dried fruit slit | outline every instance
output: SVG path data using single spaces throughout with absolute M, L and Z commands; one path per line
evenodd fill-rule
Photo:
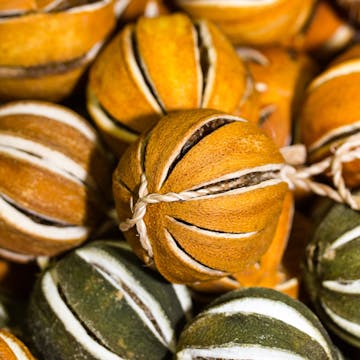
M 210 70 L 211 64 L 210 58 L 209 49 L 205 41 L 204 42 L 204 37 L 200 23 L 198 23 L 193 26 L 197 35 L 197 43 L 199 55 L 199 60 L 202 76 L 202 80 L 201 105 L 203 105 L 203 102 L 205 94 L 205 90 L 207 86 L 208 82 L 208 78 Z
M 258 185 L 265 181 L 273 179 L 278 177 L 279 171 L 265 171 L 261 172 L 257 171 L 232 179 L 220 181 L 216 183 L 198 188 L 199 189 L 207 189 L 210 195 L 220 194 L 229 191 L 245 187 L 249 187 Z
M 310 153 L 315 151 L 322 147 L 330 145 L 332 143 L 337 142 L 342 140 L 346 140 L 346 138 L 350 137 L 350 136 L 358 134 L 360 131 L 359 127 L 355 129 L 351 129 L 343 131 L 342 133 L 330 135 L 330 137 L 323 142 L 316 145 L 310 147 Z
M 118 277 L 111 273 L 103 266 L 95 262 L 92 262 L 91 265 L 98 271 L 102 274 L 110 278 L 121 288 L 122 292 L 127 294 L 145 314 L 148 319 L 152 324 L 165 344 L 166 344 L 166 338 L 161 328 L 156 320 L 156 316 L 154 316 L 151 310 L 137 294 Z
M 81 325 L 82 327 L 90 338 L 108 350 L 111 351 L 111 350 L 106 344 L 102 342 L 101 338 L 96 336 L 96 334 L 90 330 L 84 321 L 78 316 L 76 312 L 70 304 L 66 296 L 59 283 L 57 283 L 57 287 L 56 287 L 60 298 L 63 302 L 66 307 L 67 307 L 74 317 Z
M 51 219 L 39 214 L 36 214 L 14 202 L 12 199 L 10 199 L 2 194 L 0 194 L 0 198 L 5 201 L 8 205 L 12 207 L 19 212 L 30 219 L 34 222 L 40 225 L 49 226 L 62 227 L 60 228 L 72 227 L 73 225 L 60 222 L 53 219 Z
M 156 89 L 151 80 L 148 73 L 145 68 L 145 65 L 141 59 L 141 54 L 139 53 L 139 49 L 137 43 L 136 32 L 132 30 L 131 37 L 131 44 L 132 50 L 136 64 L 144 82 L 146 85 L 148 90 L 153 98 L 154 99 L 161 110 L 162 114 L 166 114 L 167 113 L 163 104 L 156 91 Z
M 214 132 L 223 126 L 234 122 L 236 120 L 225 119 L 221 118 L 217 118 L 206 123 L 204 125 L 194 132 L 192 136 L 185 143 L 177 156 L 169 166 L 167 174 L 164 179 L 163 184 L 168 179 L 171 173 L 175 167 L 193 147 L 197 144 L 207 136 Z

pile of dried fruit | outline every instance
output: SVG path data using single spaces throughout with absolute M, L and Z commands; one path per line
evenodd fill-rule
M 37 360 L 208 359 L 269 359 L 354 360 L 360 358 L 360 58 L 360 1 L 345 0 L 7 0 L 0 2 L 0 228 L 0 360 Z

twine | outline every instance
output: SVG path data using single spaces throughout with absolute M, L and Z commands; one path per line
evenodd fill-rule
M 360 196 L 353 195 L 346 186 L 343 176 L 343 164 L 360 158 L 360 134 L 349 137 L 342 145 L 331 149 L 332 155 L 317 163 L 311 165 L 307 167 L 303 166 L 306 159 L 306 150 L 304 145 L 294 145 L 282 148 L 281 153 L 285 159 L 285 163 L 274 178 L 278 178 L 287 183 L 290 190 L 298 188 L 314 193 L 321 196 L 325 196 L 337 202 L 348 204 L 353 210 L 360 210 Z M 129 230 L 135 226 L 138 233 L 140 242 L 147 255 L 146 261 L 150 262 L 153 257 L 153 250 L 147 234 L 147 229 L 144 221 L 144 217 L 146 213 L 147 205 L 163 202 L 170 202 L 185 201 L 193 199 L 198 199 L 223 189 L 225 184 L 211 186 L 205 189 L 200 189 L 192 191 L 185 191 L 178 193 L 171 192 L 164 194 L 148 193 L 146 174 L 142 173 L 140 183 L 137 202 L 133 204 L 134 199 L 131 198 L 130 208 L 133 216 L 120 223 L 119 228 L 124 232 Z M 311 177 L 325 173 L 330 174 L 333 182 L 333 187 L 313 180 Z

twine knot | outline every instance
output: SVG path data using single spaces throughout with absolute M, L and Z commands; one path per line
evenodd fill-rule
M 277 176 L 278 178 L 287 183 L 290 190 L 298 188 L 309 191 L 321 196 L 326 196 L 337 202 L 347 204 L 353 209 L 360 210 L 360 197 L 352 194 L 346 186 L 343 176 L 343 164 L 360 158 L 360 135 L 355 135 L 350 137 L 342 144 L 337 147 L 331 148 L 331 155 L 320 162 L 307 166 L 304 165 L 306 160 L 306 150 L 304 145 L 298 144 L 282 148 L 281 152 L 285 160 L 285 162 Z M 138 197 L 134 206 L 134 197 L 131 198 L 130 207 L 133 216 L 120 223 L 119 227 L 121 231 L 127 231 L 135 226 L 138 234 L 141 245 L 146 254 L 145 262 L 152 262 L 153 254 L 152 246 L 148 237 L 146 225 L 144 219 L 148 205 L 163 202 L 167 202 L 184 201 L 209 195 L 213 190 L 218 189 L 218 185 L 208 189 L 200 189 L 191 191 L 185 191 L 178 193 L 171 192 L 164 194 L 148 193 L 146 174 L 142 173 L 140 180 L 140 184 L 138 192 Z M 333 187 L 313 180 L 314 176 L 320 175 L 327 173 L 332 177 Z

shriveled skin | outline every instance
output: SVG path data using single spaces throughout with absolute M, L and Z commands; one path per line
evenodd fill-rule
M 13 260 L 42 255 L 53 256 L 84 241 L 93 227 L 103 218 L 110 199 L 109 184 L 111 180 L 111 174 L 108 156 L 102 147 L 93 128 L 81 117 L 67 108 L 50 103 L 33 101 L 22 101 L 0 106 L 0 165 L 0 242 L 2 255 Z
M 331 149 L 340 146 L 359 133 L 360 123 L 360 112 L 357 106 L 354 106 L 360 99 L 357 89 L 357 85 L 360 80 L 360 61 L 358 55 L 359 51 L 357 47 L 349 48 L 349 52 L 342 55 L 339 60 L 335 60 L 333 64 L 313 81 L 308 88 L 299 118 L 299 125 L 301 137 L 301 141 L 306 145 L 309 153 L 309 161 L 316 162 L 332 154 Z M 344 177 L 347 185 L 351 187 L 356 187 L 360 182 L 358 171 L 360 162 L 356 159 L 344 164 Z
M 149 240 L 153 249 L 155 266 L 168 279 L 175 282 L 188 283 L 222 277 L 228 273 L 236 273 L 255 263 L 265 252 L 269 246 L 273 237 L 287 187 L 278 177 L 277 172 L 283 161 L 274 143 L 254 125 L 240 119 L 211 110 L 193 110 L 169 115 L 161 120 L 149 134 L 143 137 L 127 151 L 121 159 L 113 178 L 113 189 L 120 222 L 131 216 L 129 202 L 132 196 L 136 203 L 141 173 L 145 174 L 148 181 L 147 188 L 149 193 L 165 194 L 173 192 L 177 193 L 202 188 L 207 189 L 209 195 L 193 200 L 148 204 L 144 218 Z M 146 255 L 133 228 L 124 234 L 134 248 L 136 253 L 145 260 Z M 264 175 L 248 176 L 252 172 Z M 271 176 L 265 176 L 269 171 Z M 158 151 L 160 145 L 162 152 Z
M 204 282 L 199 282 L 191 285 L 192 288 L 198 291 L 210 293 L 221 293 L 239 288 L 256 286 L 273 288 L 277 289 L 278 285 L 281 291 L 296 298 L 298 290 L 298 281 L 294 278 L 287 284 L 283 284 L 290 280 L 289 276 L 284 269 L 281 263 L 290 233 L 293 216 L 293 210 L 294 202 L 292 194 L 288 192 L 284 201 L 282 211 L 277 226 L 275 234 L 270 246 L 266 252 L 257 263 L 249 267 L 242 272 L 233 274 L 231 277 L 227 277 L 219 280 L 215 280 Z
M 303 51 L 311 52 L 321 58 L 327 58 L 336 53 L 341 49 L 345 48 L 352 40 L 355 34 L 355 30 L 336 10 L 331 4 L 324 0 L 320 0 L 315 6 L 312 17 L 309 24 L 304 28 L 302 32 L 296 35 L 290 42 L 291 46 Z
M 259 46 L 283 43 L 288 41 L 291 37 L 300 32 L 310 15 L 315 2 L 311 0 L 304 1 L 298 0 L 290 2 L 285 0 L 277 0 L 269 2 L 258 1 L 251 3 L 229 3 L 225 2 L 219 3 L 208 1 L 197 0 L 193 1 L 185 0 L 177 0 L 177 3 L 187 12 L 193 16 L 206 18 L 216 23 L 220 28 L 231 40 L 235 44 Z
M 152 127 L 162 115 L 175 111 L 197 108 L 213 108 L 256 121 L 258 112 L 257 97 L 252 78 L 244 63 L 238 56 L 227 38 L 211 23 L 205 20 L 194 21 L 185 15 L 179 13 L 155 18 L 140 18 L 136 24 L 127 25 L 108 45 L 91 68 L 88 89 L 88 109 L 94 119 L 103 132 L 114 139 L 119 138 L 118 142 L 131 142 L 142 132 Z

